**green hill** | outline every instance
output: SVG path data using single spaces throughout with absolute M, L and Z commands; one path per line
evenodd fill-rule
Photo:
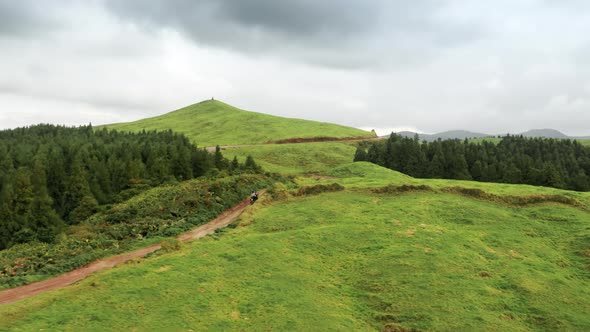
M 588 212 L 564 205 L 544 204 L 518 208 L 442 192 L 422 191 L 378 195 L 368 187 L 357 189 L 305 197 L 290 197 L 254 205 L 242 218 L 238 227 L 188 245 L 177 253 L 165 254 L 94 275 L 74 286 L 0 308 L 0 330 L 131 330 L 257 330 L 322 331 L 328 330 L 443 331 L 470 330 L 486 331 L 587 330 L 590 325 L 587 309 L 590 305 Z M 339 170 L 348 176 L 360 170 Z
M 345 142 L 312 143 L 247 146 L 224 150 L 224 156 L 242 159 L 251 154 L 265 169 L 292 176 L 293 185 L 277 184 L 243 214 L 238 224 L 170 253 L 161 253 L 98 273 L 70 287 L 5 306 L 0 306 L 0 330 L 200 330 L 356 331 L 590 331 L 590 194 L 535 186 L 434 179 L 418 179 L 365 162 L 352 163 L 354 144 Z M 194 133 L 192 139 L 200 145 L 254 143 L 293 137 L 336 136 L 319 130 L 316 122 L 270 117 L 264 137 L 249 135 L 242 122 L 248 115 L 261 122 L 260 114 L 242 111 L 219 102 L 208 101 L 140 123 L 108 126 L 128 130 L 175 128 L 189 135 L 189 120 L 211 121 L 227 129 L 217 131 L 204 125 L 209 137 Z M 335 183 L 345 187 L 340 192 L 321 192 Z M 318 194 L 299 195 L 301 187 L 305 187 Z M 341 132 L 341 137 L 359 135 Z
M 249 154 L 266 170 L 288 175 L 319 174 L 326 175 L 334 167 L 348 163 L 352 160 L 356 149 L 353 145 L 342 142 L 316 142 L 314 143 L 282 144 L 275 144 L 252 146 L 247 146 L 227 149 L 223 151 L 224 156 L 231 159 L 235 156 L 240 160 L 244 160 Z
M 374 137 L 372 133 L 358 129 L 334 124 L 297 119 L 286 118 L 242 110 L 216 100 L 207 100 L 166 114 L 133 122 L 107 125 L 102 127 L 126 131 L 157 130 L 166 130 L 170 129 L 184 134 L 201 147 L 207 146 L 245 144 L 255 144 L 292 138 L 334 137 L 338 138 L 353 137 Z

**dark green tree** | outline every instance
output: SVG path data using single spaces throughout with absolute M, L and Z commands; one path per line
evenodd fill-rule
M 72 211 L 77 208 L 85 197 L 90 197 L 92 196 L 88 180 L 87 172 L 84 166 L 83 156 L 79 154 L 75 156 L 72 166 L 71 174 L 66 185 L 65 201 L 66 211 L 66 219 L 68 223 L 73 224 L 79 222 L 79 218 L 70 215 Z
M 352 160 L 356 162 L 359 161 L 368 161 L 368 157 L 364 147 L 358 146 L 355 153 L 354 160 Z
M 245 162 L 244 167 L 247 170 L 256 171 L 260 171 L 260 168 L 256 163 L 251 155 L 248 155 Z
M 30 210 L 30 220 L 31 228 L 37 235 L 37 239 L 44 242 L 51 242 L 58 233 L 62 230 L 65 225 L 53 208 L 53 202 L 47 191 L 47 184 L 45 170 L 46 159 L 41 158 L 36 159 L 34 166 L 32 175 L 33 189 L 33 197 Z

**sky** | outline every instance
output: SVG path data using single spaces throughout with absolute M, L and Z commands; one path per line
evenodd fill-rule
M 431 133 L 463 129 L 491 134 L 516 133 L 538 128 L 553 128 L 570 135 L 590 135 L 590 0 L 505 0 L 487 1 L 455 0 L 291 0 L 86 0 L 0 0 L 0 129 L 20 127 L 40 123 L 75 125 L 126 122 L 162 114 L 213 97 L 243 109 L 281 116 L 330 122 L 366 129 L 376 129 L 379 134 L 403 130 Z

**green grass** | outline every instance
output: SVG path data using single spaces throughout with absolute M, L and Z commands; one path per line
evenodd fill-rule
M 457 186 L 465 188 L 479 189 L 494 195 L 528 196 L 533 195 L 560 195 L 576 199 L 584 203 L 590 208 L 590 193 L 586 192 L 577 192 L 552 188 L 527 185 L 511 184 L 505 184 L 471 181 L 436 179 L 417 179 L 396 171 L 391 170 L 368 162 L 350 162 L 334 168 L 325 174 L 329 177 L 301 177 L 297 178 L 297 184 L 302 185 L 327 184 L 336 182 L 350 189 L 355 189 L 371 187 L 380 187 L 390 185 L 402 185 L 406 184 L 415 185 L 425 185 L 438 190 Z
M 0 308 L 0 330 L 195 330 L 232 330 L 345 331 L 380 330 L 386 325 L 423 330 L 451 331 L 462 330 L 495 331 L 590 330 L 590 277 L 588 252 L 582 251 L 590 245 L 589 213 L 561 206 L 546 205 L 526 208 L 511 208 L 441 193 L 412 193 L 400 195 L 379 195 L 357 190 L 290 199 L 267 206 L 257 205 L 242 218 L 243 226 L 186 246 L 181 251 L 162 255 L 97 274 L 71 287 Z
M 495 143 L 493 144 L 498 144 L 502 140 L 501 138 L 493 137 L 484 137 L 482 138 L 473 138 L 469 139 L 469 142 L 479 144 L 485 141 L 488 142 Z
M 103 127 L 125 131 L 158 130 L 166 130 L 170 129 L 184 134 L 193 142 L 202 147 L 219 145 L 248 144 L 264 143 L 277 140 L 298 137 L 308 138 L 313 137 L 374 137 L 372 133 L 358 129 L 334 124 L 297 119 L 286 118 L 242 110 L 219 101 L 207 100 L 166 114 L 133 122 L 107 125 Z
M 464 331 L 590 331 L 590 214 L 587 209 L 554 203 L 547 203 L 516 207 L 501 202 L 469 197 L 444 191 L 451 187 L 480 189 L 490 194 L 504 196 L 559 195 L 575 199 L 590 208 L 590 194 L 533 186 L 430 179 L 418 179 L 368 163 L 352 163 L 355 144 L 341 142 L 246 146 L 224 150 L 225 157 L 243 159 L 249 154 L 268 171 L 296 176 L 296 183 L 302 186 L 337 183 L 345 187 L 345 191 L 300 197 L 289 196 L 277 189 L 277 202 L 268 202 L 271 191 L 243 214 L 238 228 L 227 229 L 207 238 L 185 245 L 177 252 L 156 255 L 96 274 L 72 286 L 0 308 L 0 331 L 78 330 L 211 330 L 342 331 L 403 330 Z M 159 117 L 107 127 L 126 130 L 173 129 L 184 133 L 201 146 L 263 143 L 284 138 L 325 136 L 344 137 L 368 135 L 350 128 L 300 120 L 279 118 L 240 110 L 216 101 L 206 101 Z M 389 185 L 426 185 L 430 190 L 378 195 L 372 190 Z
M 231 160 L 236 155 L 242 162 L 249 154 L 253 157 L 255 161 L 268 171 L 291 175 L 312 174 L 325 174 L 329 173 L 331 169 L 339 165 L 349 163 L 353 158 L 356 149 L 353 144 L 341 142 L 321 142 L 316 143 L 278 144 L 252 146 L 248 146 L 236 148 L 230 148 L 222 151 L 225 157 Z

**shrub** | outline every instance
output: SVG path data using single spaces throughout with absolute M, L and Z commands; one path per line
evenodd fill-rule
M 179 240 L 174 238 L 170 238 L 165 240 L 161 242 L 161 249 L 165 252 L 171 252 L 180 250 L 182 248 L 182 244 Z
M 272 199 L 276 201 L 280 201 L 288 199 L 289 193 L 285 185 L 281 183 L 276 183 L 268 189 L 267 193 Z
M 497 196 L 488 193 L 480 189 L 475 188 L 453 187 L 448 187 L 443 189 L 441 189 L 445 192 L 459 194 L 465 196 L 472 197 L 480 199 L 492 200 L 492 201 L 497 199 Z
M 373 189 L 373 192 L 378 193 L 402 193 L 406 192 L 425 191 L 432 191 L 434 190 L 430 187 L 426 185 L 409 185 L 405 184 L 400 186 L 390 185 L 384 187 Z
M 443 192 L 454 193 L 473 198 L 495 202 L 499 202 L 514 206 L 522 206 L 545 203 L 557 203 L 577 207 L 585 210 L 589 210 L 584 204 L 574 198 L 560 195 L 540 195 L 518 196 L 509 195 L 503 196 L 492 194 L 476 188 L 453 187 L 443 188 Z
M 337 183 L 332 183 L 334 184 L 323 185 L 325 184 L 320 184 L 312 186 L 306 186 L 299 189 L 295 194 L 295 196 L 315 195 L 320 194 L 326 192 L 332 192 L 341 191 L 345 189 L 346 188 Z

